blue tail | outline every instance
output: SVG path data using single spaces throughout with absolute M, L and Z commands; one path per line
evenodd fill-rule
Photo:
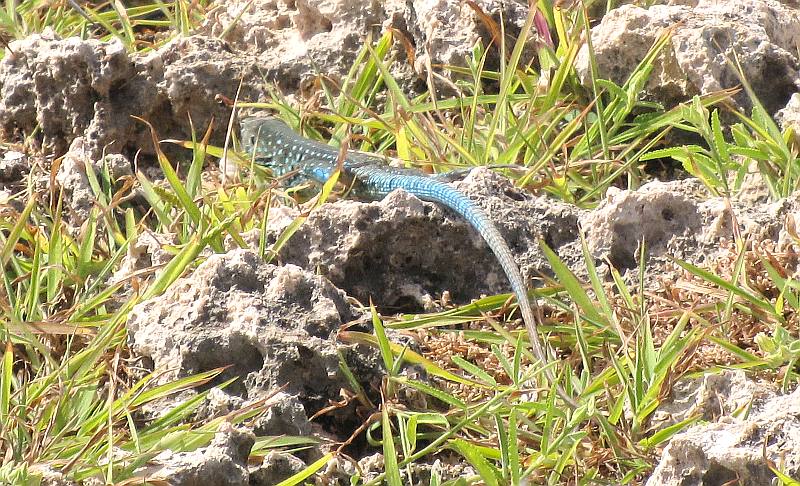
M 438 203 L 448 207 L 469 222 L 479 233 L 493 252 L 505 273 L 517 298 L 522 315 L 530 335 L 531 342 L 535 355 L 545 366 L 549 361 L 548 356 L 540 342 L 537 330 L 538 317 L 533 307 L 538 307 L 535 301 L 531 304 L 523 278 L 511 252 L 504 239 L 485 212 L 464 194 L 447 184 L 423 175 L 411 175 L 407 170 L 388 167 L 372 166 L 365 166 L 352 169 L 355 179 L 361 183 L 360 196 L 375 199 L 381 199 L 396 189 L 402 189 L 423 200 Z

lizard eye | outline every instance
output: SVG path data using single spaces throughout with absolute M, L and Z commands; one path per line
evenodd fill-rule
M 256 142 L 256 137 L 255 135 L 251 135 L 250 140 L 250 144 L 251 146 L 255 146 Z
M 270 167 L 271 164 L 274 158 L 270 155 L 263 155 L 263 156 L 256 157 L 255 162 L 263 166 Z

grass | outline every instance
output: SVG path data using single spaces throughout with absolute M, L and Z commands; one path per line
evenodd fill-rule
M 352 484 L 410 484 L 415 466 L 449 454 L 472 466 L 475 476 L 446 482 L 435 469 L 429 484 L 614 483 L 641 483 L 670 437 L 696 422 L 695 416 L 663 429 L 652 429 L 649 420 L 677 378 L 732 366 L 774 378 L 785 390 L 795 386 L 800 346 L 795 323 L 800 287 L 786 270 L 790 256 L 739 237 L 729 247 L 729 257 L 702 267 L 675 261 L 683 276 L 669 290 L 651 292 L 643 242 L 635 285 L 612 268 L 608 277 L 599 271 L 584 242 L 585 281 L 542 244 L 554 276 L 538 292 L 550 311 L 543 332 L 564 358 L 554 366 L 562 386 L 579 398 L 578 409 L 565 407 L 534 362 L 522 332 L 509 323 L 508 295 L 489 296 L 465 306 L 435 313 L 383 320 L 372 307 L 374 334 L 341 331 L 341 342 L 369 344 L 379 351 L 386 372 L 379 399 L 360 430 L 370 448 L 384 453 L 386 471 L 374 478 L 353 477 Z M 185 451 L 206 445 L 222 421 L 244 424 L 270 406 L 268 399 L 214 420 L 195 424 L 192 414 L 206 396 L 201 393 L 156 420 L 141 422 L 143 407 L 209 381 L 219 370 L 165 384 L 130 371 L 124 324 L 134 304 L 162 294 L 201 262 L 205 251 L 224 252 L 226 238 L 245 248 L 244 231 L 259 231 L 259 255 L 271 260 L 306 218 L 302 215 L 270 246 L 265 231 L 270 206 L 282 195 L 246 159 L 231 155 L 249 175 L 242 184 L 203 182 L 203 166 L 209 158 L 222 156 L 223 148 L 208 146 L 209 132 L 178 143 L 191 150 L 186 160 L 170 160 L 159 148 L 158 127 L 150 127 L 163 181 L 152 181 L 142 173 L 116 181 L 104 165 L 86 170 L 97 204 L 78 235 L 63 222 L 63 197 L 56 191 L 38 192 L 32 180 L 3 209 L 0 219 L 0 258 L 3 264 L 0 379 L 0 482 L 36 484 L 42 467 L 55 468 L 76 481 L 98 476 L 109 482 L 136 481 L 135 469 L 163 450 Z M 434 172 L 481 165 L 492 165 L 522 188 L 585 208 L 596 207 L 611 186 L 635 189 L 651 178 L 644 169 L 646 161 L 672 159 L 703 183 L 710 196 L 734 196 L 750 172 L 760 173 L 773 199 L 786 196 L 798 187 L 798 148 L 789 132 L 780 132 L 743 79 L 755 107 L 749 115 L 730 109 L 728 92 L 709 94 L 668 110 L 638 98 L 671 33 L 666 30 L 627 81 L 620 87 L 593 74 L 586 89 L 578 81 L 573 64 L 589 25 L 583 10 L 558 9 L 545 0 L 538 2 L 557 46 L 540 45 L 533 60 L 523 59 L 523 42 L 476 45 L 465 67 L 449 67 L 456 79 L 447 88 L 458 97 L 406 96 L 390 73 L 393 34 L 368 40 L 349 73 L 338 84 L 321 75 L 322 102 L 318 108 L 300 110 L 276 92 L 265 102 L 240 103 L 240 108 L 272 110 L 305 135 L 400 159 L 405 164 Z M 61 34 L 120 39 L 131 51 L 157 47 L 143 40 L 142 32 L 153 27 L 172 35 L 188 32 L 202 17 L 205 3 L 160 2 L 124 9 L 114 2 L 76 8 L 62 2 L 53 13 L 32 1 L 0 7 L 0 26 L 9 38 L 20 38 L 50 25 Z M 165 267 L 149 269 L 125 282 L 108 283 L 130 246 L 145 231 L 174 233 L 173 257 Z M 314 438 L 263 438 L 251 454 L 257 458 L 269 449 L 312 446 Z M 306 484 L 338 454 L 332 451 L 280 485 Z M 416 333 L 424 343 L 421 354 L 389 341 L 390 329 Z M 664 146 L 676 129 L 697 135 L 696 145 Z M 401 373 L 405 363 L 424 367 L 432 381 L 415 380 Z M 428 406 L 415 408 L 403 400 L 407 389 L 425 396 Z M 125 201 L 136 186 L 148 203 L 145 212 Z M 532 13 L 522 28 L 521 38 L 529 37 L 540 23 Z M 739 123 L 723 127 L 720 109 L 738 118 Z M 333 178 L 315 202 L 322 205 L 335 187 Z M 497 71 L 486 68 L 489 55 L 501 60 Z M 455 331 L 453 326 L 476 321 L 483 325 Z M 462 351 L 436 354 L 436 346 Z
M 127 7 L 120 1 L 81 2 L 70 0 L 47 2 L 39 0 L 5 1 L 0 7 L 0 35 L 6 47 L 11 40 L 21 39 L 49 28 L 62 38 L 74 36 L 96 38 L 103 41 L 118 40 L 130 51 L 144 51 L 156 48 L 176 35 L 187 35 L 203 20 L 210 2 L 206 0 L 196 1 L 179 0 L 167 2 L 159 0 L 149 3 L 141 2 L 137 5 Z M 166 33 L 170 35 L 161 36 L 157 33 Z

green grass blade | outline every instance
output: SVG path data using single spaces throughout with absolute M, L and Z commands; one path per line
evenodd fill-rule
M 543 241 L 540 241 L 540 247 L 548 261 L 557 279 L 564 287 L 570 297 L 578 306 L 583 313 L 591 320 L 598 322 L 604 321 L 601 316 L 597 311 L 596 307 L 574 274 L 561 260 L 556 253 L 551 250 Z
M 4 267 L 11 257 L 20 238 L 28 222 L 28 220 L 37 202 L 36 197 L 31 197 L 22 212 L 17 219 L 10 232 L 7 238 L 2 239 L 2 234 L 0 234 L 0 240 L 3 244 L 2 253 L 0 253 L 0 261 Z
M 450 442 L 450 447 L 463 456 L 476 470 L 484 483 L 488 486 L 499 486 L 498 472 L 486 459 L 479 449 L 472 444 L 464 440 L 456 439 Z
M 381 427 L 383 438 L 382 442 L 383 446 L 384 461 L 386 481 L 389 486 L 401 486 L 403 485 L 398 464 L 398 459 L 391 428 L 391 421 L 388 411 L 384 405 L 381 415 Z
M 293 475 L 277 484 L 276 486 L 295 486 L 302 483 L 321 469 L 334 457 L 334 453 L 329 453 L 314 462 L 302 471 Z

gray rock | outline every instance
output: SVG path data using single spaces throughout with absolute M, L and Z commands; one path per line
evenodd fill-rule
M 28 134 L 39 124 L 42 130 L 44 146 L 52 146 L 60 155 L 74 138 L 85 135 L 90 138 L 100 129 L 98 112 L 125 118 L 136 112 L 111 105 L 112 96 L 124 103 L 137 103 L 139 96 L 135 96 L 136 82 L 140 78 L 123 45 L 119 41 L 104 42 L 74 38 L 59 40 L 51 29 L 11 43 L 13 54 L 5 56 L 0 63 L 0 116 L 2 130 L 7 134 L 19 133 Z
M 14 150 L 6 150 L 0 159 L 0 182 L 5 183 L 11 183 L 20 181 L 30 170 L 28 158 L 25 154 Z
M 395 6 L 392 19 L 393 24 L 403 27 L 419 51 L 414 64 L 416 72 L 423 73 L 430 71 L 432 65 L 466 66 L 466 60 L 471 57 L 474 46 L 480 41 L 489 51 L 487 68 L 493 69 L 499 66 L 498 44 L 492 45 L 492 35 L 489 27 L 482 20 L 479 14 L 465 2 L 453 0 L 419 1 L 409 2 L 386 2 Z M 527 18 L 529 9 L 525 2 L 512 2 L 496 0 L 479 0 L 475 3 L 482 13 L 493 20 L 498 29 L 502 24 L 507 36 L 506 43 L 513 42 L 519 34 Z M 523 65 L 530 62 L 535 52 L 535 47 L 545 39 L 534 30 L 526 43 L 526 48 L 521 61 Z M 509 50 L 514 44 L 507 44 Z M 404 4 L 405 8 L 398 6 Z
M 121 154 L 109 154 L 103 157 L 103 162 L 108 168 L 110 175 L 114 180 L 118 180 L 126 176 L 132 176 L 133 174 L 131 161 L 129 161 L 127 157 Z
M 227 125 L 231 112 L 230 108 L 218 100 L 218 94 L 233 100 L 241 81 L 240 100 L 255 101 L 267 96 L 263 82 L 263 70 L 253 57 L 235 51 L 224 41 L 199 35 L 184 38 L 178 37 L 148 56 L 135 59 L 149 70 L 148 77 L 156 81 L 157 104 L 149 106 L 147 119 L 156 127 L 161 137 L 189 139 L 189 116 L 198 132 L 198 139 L 213 119 L 215 128 L 210 142 L 220 146 L 224 143 Z M 150 149 L 152 140 L 138 142 L 138 147 Z
M 713 422 L 725 416 L 729 416 L 743 410 L 756 400 L 773 395 L 772 389 L 748 379 L 742 370 L 730 370 L 717 374 L 706 374 L 699 378 L 677 381 L 671 389 L 670 397 L 659 405 L 650 418 L 650 426 L 654 431 L 662 429 L 690 418 L 697 417 L 704 421 Z
M 272 486 L 305 469 L 307 466 L 303 461 L 291 454 L 278 451 L 271 451 L 265 456 L 262 464 L 251 469 L 250 476 L 250 486 Z
M 118 154 L 106 156 L 102 161 L 98 161 L 93 155 L 85 138 L 81 136 L 73 139 L 66 154 L 62 158 L 55 176 L 55 181 L 58 185 L 54 194 L 58 195 L 58 188 L 63 191 L 64 202 L 63 206 L 66 211 L 65 219 L 71 232 L 77 234 L 90 215 L 92 208 L 98 207 L 96 194 L 89 181 L 88 167 L 90 167 L 98 180 L 102 180 L 102 172 L 106 167 L 112 179 L 111 183 L 115 183 L 119 179 L 132 174 L 130 163 L 126 157 Z M 50 178 L 40 173 L 37 182 L 41 186 L 40 190 L 51 191 Z M 145 235 L 143 239 L 149 238 Z
M 282 435 L 305 436 L 311 435 L 311 424 L 308 419 L 303 405 L 297 397 L 283 392 L 279 392 L 270 399 L 270 407 L 265 413 L 263 417 L 258 419 L 255 430 L 258 435 L 270 435 L 275 436 Z
M 423 202 L 403 191 L 395 191 L 380 202 L 365 202 L 344 200 L 325 205 L 314 211 L 281 252 L 281 260 L 320 273 L 364 303 L 371 298 L 383 309 L 421 309 L 433 298 L 447 289 L 455 302 L 464 303 L 485 293 L 497 293 L 509 290 L 508 280 L 493 255 L 480 236 L 466 221 L 435 204 Z M 523 272 L 529 279 L 548 271 L 549 266 L 538 248 L 537 239 L 542 238 L 562 253 L 577 252 L 577 210 L 553 201 L 533 198 L 513 187 L 507 179 L 486 169 L 474 169 L 457 187 L 469 195 L 493 219 L 517 258 Z M 278 234 L 294 219 L 283 213 L 271 223 L 273 237 Z
M 10 43 L 14 53 L 6 56 L 0 62 L 0 130 L 8 137 L 31 134 L 38 125 L 41 129 L 42 143 L 49 152 L 60 156 L 77 136 L 84 137 L 87 150 L 96 161 L 106 153 L 153 154 L 152 140 L 148 127 L 130 117 L 134 115 L 146 119 L 154 125 L 162 138 L 189 138 L 189 116 L 198 130 L 204 130 L 213 117 L 217 124 L 226 123 L 231 110 L 217 102 L 214 97 L 219 94 L 234 98 L 240 77 L 244 79 L 242 95 L 245 99 L 255 99 L 264 94 L 259 88 L 258 69 L 252 61 L 230 51 L 224 42 L 202 37 L 179 38 L 147 55 L 130 55 L 119 41 L 84 40 L 77 38 L 60 39 L 51 30 Z M 213 143 L 221 144 L 224 139 L 224 130 L 216 130 Z
M 252 433 L 229 427 L 219 431 L 209 445 L 191 452 L 176 453 L 166 450 L 154 458 L 146 469 L 137 471 L 137 475 L 146 477 L 151 480 L 160 478 L 175 486 L 249 486 L 248 456 L 255 440 Z
M 116 282 L 129 278 L 134 275 L 139 271 L 152 269 L 153 267 L 165 265 L 173 258 L 174 254 L 164 249 L 165 246 L 173 245 L 177 244 L 176 235 L 172 234 L 157 233 L 150 231 L 139 233 L 139 235 L 128 245 L 127 253 L 123 258 L 118 269 L 112 276 L 111 281 Z
M 284 92 L 294 93 L 301 87 L 307 91 L 313 89 L 313 82 L 320 74 L 339 81 L 351 68 L 368 35 L 375 41 L 388 27 L 393 29 L 396 37 L 402 37 L 417 55 L 409 60 L 403 47 L 394 49 L 399 61 L 391 67 L 401 85 L 410 89 L 437 65 L 465 66 L 477 41 L 488 47 L 493 39 L 490 30 L 471 7 L 459 0 L 422 1 L 388 0 L 383 1 L 333 0 L 305 0 L 294 2 L 283 2 L 274 0 L 236 1 L 227 2 L 211 12 L 200 32 L 214 37 L 222 35 L 234 47 L 257 56 L 259 65 L 268 81 L 275 81 Z M 499 26 L 502 22 L 509 38 L 517 37 L 529 10 L 524 3 L 495 0 L 476 0 L 475 4 Z M 541 39 L 532 34 L 522 62 L 530 61 L 535 53 L 534 47 Z M 496 46 L 489 49 L 487 68 L 499 66 Z
M 785 107 L 777 112 L 775 116 L 776 120 L 783 129 L 792 128 L 794 131 L 796 140 L 800 139 L 800 93 L 794 93 L 789 100 Z
M 608 259 L 617 269 L 624 270 L 636 268 L 638 259 L 638 251 L 643 240 L 647 246 L 648 254 L 657 256 L 671 253 L 674 249 L 674 239 L 684 237 L 691 238 L 700 226 L 701 218 L 697 205 L 698 201 L 693 199 L 682 190 L 687 184 L 681 182 L 663 183 L 656 181 L 645 185 L 637 191 L 626 191 L 610 188 L 605 199 L 594 211 L 585 214 L 581 219 L 581 227 L 585 229 L 587 243 L 592 254 L 599 259 Z
M 800 472 L 800 387 L 788 395 L 761 394 L 750 403 L 736 401 L 724 404 L 726 394 L 732 397 L 737 391 L 731 390 L 712 395 L 717 403 L 712 408 L 725 414 L 717 422 L 698 425 L 673 437 L 664 451 L 661 460 L 646 484 L 650 486 L 669 486 L 720 485 L 732 481 L 747 485 L 770 485 L 775 477 L 768 467 L 763 457 L 779 465 L 783 473 L 796 478 Z M 714 386 L 720 391 L 735 386 L 736 381 L 730 381 L 727 387 Z
M 242 398 L 228 393 L 224 390 L 218 387 L 214 387 L 209 390 L 205 400 L 198 408 L 194 415 L 195 418 L 199 420 L 211 419 L 223 416 L 240 409 L 247 405 L 246 401 Z M 156 403 L 153 412 L 163 411 L 171 408 L 171 404 Z M 175 404 L 182 403 L 183 401 L 180 397 L 177 401 L 171 403 Z M 158 417 L 158 413 L 152 413 L 152 417 Z M 192 397 L 185 397 L 187 399 Z
M 68 219 L 74 233 L 88 218 L 91 210 L 94 206 L 96 199 L 87 175 L 87 165 L 91 165 L 96 174 L 100 166 L 92 157 L 88 150 L 86 141 L 82 136 L 72 139 L 68 152 L 64 156 L 55 177 L 56 183 L 63 189 L 65 201 L 64 206 L 68 212 Z
M 610 11 L 591 32 L 600 77 L 622 84 L 645 55 L 663 29 L 674 26 L 674 34 L 664 53 L 659 57 L 645 89 L 645 96 L 663 103 L 668 108 L 697 94 L 703 94 L 740 85 L 739 79 L 726 60 L 737 56 L 745 75 L 768 112 L 774 113 L 786 106 L 792 94 L 800 88 L 799 63 L 795 53 L 800 37 L 800 12 L 775 0 L 699 0 L 694 7 L 682 5 L 656 5 L 647 9 L 626 5 Z M 589 49 L 584 46 L 577 59 L 576 68 L 583 81 L 589 80 Z M 735 99 L 740 106 L 748 108 L 751 104 L 743 91 Z
M 189 276 L 177 281 L 167 294 L 139 304 L 133 309 L 127 326 L 132 351 L 152 362 L 153 369 L 166 370 L 161 379 L 168 380 L 224 366 L 230 366 L 212 385 L 232 377 L 240 378 L 225 391 L 253 400 L 284 385 L 286 393 L 298 396 L 311 414 L 327 404 L 329 399 L 338 399 L 340 389 L 348 383 L 339 370 L 338 346 L 333 337 L 339 326 L 357 316 L 344 299 L 345 295 L 324 278 L 305 272 L 293 265 L 279 267 L 263 264 L 253 252 L 238 250 L 222 255 L 212 255 Z
M 331 1 L 305 0 L 286 2 L 271 0 L 225 2 L 211 12 L 200 31 L 214 38 L 225 33 L 224 39 L 237 49 L 248 52 L 266 80 L 275 81 L 283 92 L 293 93 L 304 87 L 309 89 L 312 80 L 321 74 L 335 78 L 346 74 L 351 67 L 368 34 L 378 36 L 384 13 L 380 1 L 340 0 Z
M 635 191 L 611 189 L 597 208 L 580 216 L 580 225 L 586 233 L 586 240 L 591 253 L 597 261 L 609 261 L 621 271 L 637 269 L 640 245 L 643 239 L 646 246 L 646 266 L 650 274 L 660 274 L 670 259 L 675 258 L 698 264 L 711 261 L 721 255 L 728 255 L 724 242 L 734 240 L 734 230 L 754 241 L 774 241 L 782 249 L 793 242 L 786 216 L 796 216 L 800 210 L 799 194 L 777 202 L 766 202 L 748 197 L 744 199 L 727 201 L 720 197 L 709 198 L 697 180 L 689 179 L 664 183 L 656 181 L 645 185 Z

